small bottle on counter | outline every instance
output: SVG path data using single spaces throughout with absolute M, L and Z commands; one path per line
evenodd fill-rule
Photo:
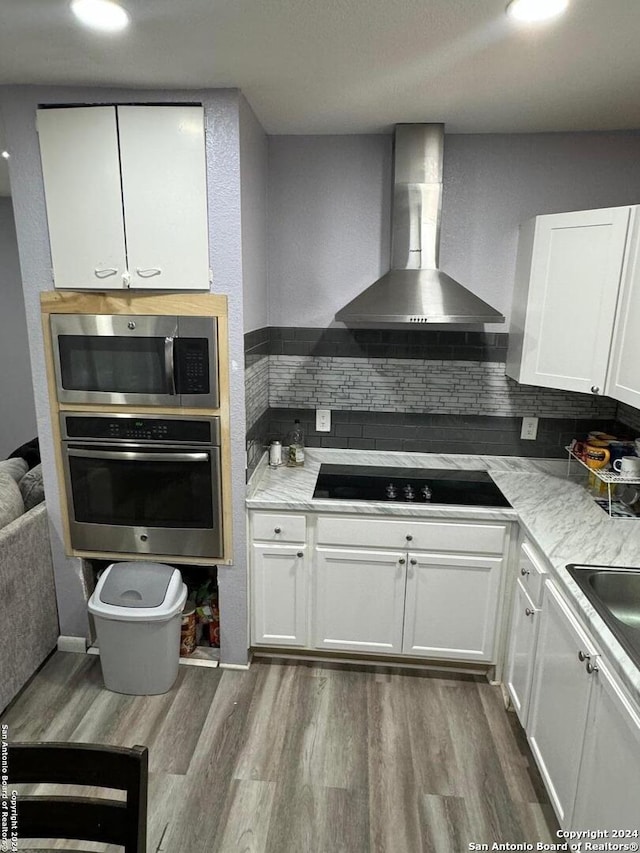
M 279 467 L 282 463 L 282 446 L 280 441 L 275 440 L 271 442 L 269 449 L 269 465 L 272 467 Z
M 294 422 L 294 427 L 289 436 L 289 442 L 287 466 L 300 467 L 304 465 L 305 452 L 304 447 L 304 432 L 299 420 L 297 418 Z

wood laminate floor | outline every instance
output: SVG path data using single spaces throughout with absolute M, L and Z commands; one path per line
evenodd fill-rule
M 504 710 L 500 690 L 477 676 L 446 676 L 419 671 L 286 661 L 255 661 L 247 672 L 181 666 L 176 685 L 168 695 L 132 698 L 104 690 L 97 657 L 56 652 L 0 721 L 8 724 L 11 741 L 79 741 L 123 745 L 146 744 L 150 750 L 149 851 L 188 853 L 463 853 L 473 843 L 555 841 L 556 822 L 516 716 Z M 63 848 L 102 851 L 119 849 L 101 845 L 65 843 Z

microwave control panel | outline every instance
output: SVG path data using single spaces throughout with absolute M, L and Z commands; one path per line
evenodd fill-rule
M 174 354 L 176 391 L 180 394 L 208 394 L 210 390 L 209 361 L 208 340 L 204 338 L 193 338 L 177 337 L 174 342 L 175 350 Z

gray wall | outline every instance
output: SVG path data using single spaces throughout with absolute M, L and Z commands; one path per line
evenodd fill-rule
M 28 328 L 38 426 L 41 442 L 61 630 L 64 635 L 86 636 L 88 631 L 86 608 L 86 588 L 81 561 L 65 557 L 61 537 L 62 524 L 49 415 L 42 340 L 40 329 L 39 293 L 51 289 L 50 268 L 51 264 L 35 116 L 37 105 L 42 103 L 187 102 L 203 102 L 209 121 L 207 140 L 207 175 L 209 200 L 210 261 L 214 274 L 213 292 L 227 295 L 229 300 L 231 421 L 232 425 L 232 497 L 234 566 L 219 569 L 221 620 L 221 658 L 224 662 L 241 664 L 247 661 L 247 585 L 245 514 L 244 510 L 245 476 L 244 346 L 243 333 L 239 97 L 237 90 L 171 91 L 166 92 L 28 87 L 6 87 L 0 90 L 0 104 L 3 110 L 8 145 L 13 153 L 10 168 Z
M 269 138 L 268 233 L 268 254 L 270 307 L 269 318 L 271 326 L 329 326 L 335 312 L 386 270 L 389 254 L 389 202 L 391 190 L 391 138 L 386 136 L 359 135 L 355 136 L 277 136 Z
M 0 196 L 0 419 L 0 459 L 4 458 L 21 444 L 37 435 L 36 417 L 32 383 L 26 320 L 14 219 L 11 198 Z
M 266 232 L 268 147 L 267 137 L 245 98 L 240 95 L 240 144 L 242 252 L 244 300 L 244 331 L 248 332 L 266 326 L 268 322 L 267 257 Z
M 638 203 L 640 199 L 640 132 L 594 133 L 447 135 L 445 142 L 444 187 L 440 261 L 443 269 L 507 315 L 507 324 L 485 326 L 488 331 L 508 331 L 518 225 L 535 214 Z M 271 325 L 327 327 L 334 322 L 334 313 L 388 268 L 389 250 L 391 161 L 391 136 L 272 136 L 269 141 L 269 284 Z

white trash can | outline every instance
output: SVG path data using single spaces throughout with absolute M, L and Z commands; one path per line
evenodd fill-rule
M 100 652 L 100 658 L 105 686 L 114 692 L 139 695 L 165 694 L 172 686 L 178 674 L 181 616 L 187 596 L 187 588 L 178 569 L 163 564 L 123 562 L 111 564 L 101 576 L 88 604 L 89 611 L 94 617 Z

